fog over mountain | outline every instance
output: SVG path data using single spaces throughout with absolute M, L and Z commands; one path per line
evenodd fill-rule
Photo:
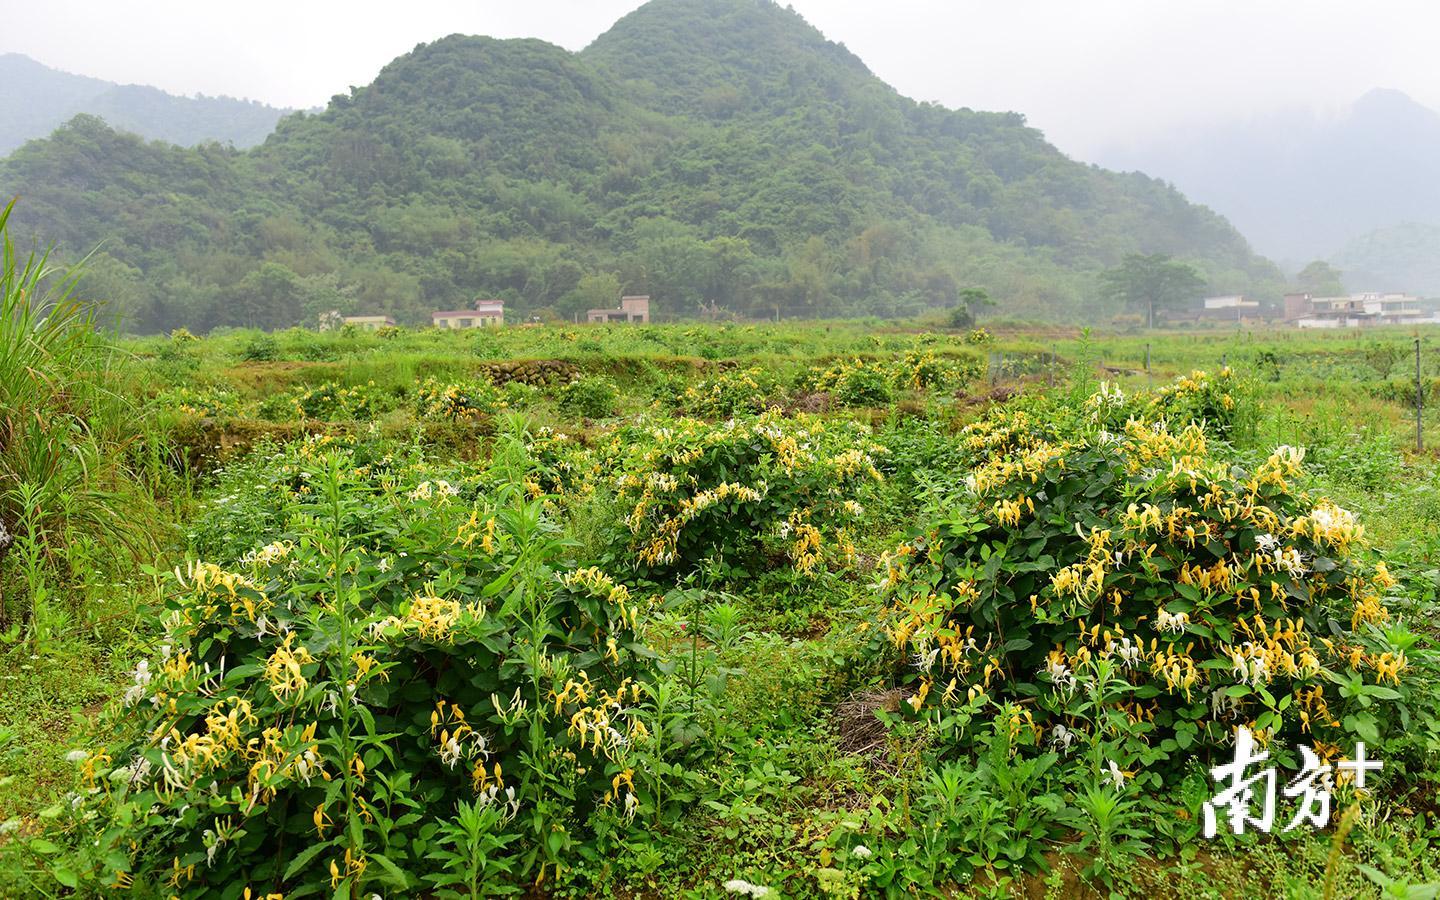
M 1100 151 L 1097 162 L 1118 169 L 1137 169 L 1174 183 L 1192 199 L 1208 205 L 1231 220 L 1259 251 L 1294 268 L 1313 258 L 1330 258 L 1346 269 L 1354 267 L 1353 289 L 1364 289 L 1368 285 L 1400 287 L 1427 245 L 1411 230 L 1396 228 L 1407 223 L 1440 225 L 1440 114 L 1398 91 L 1376 88 L 1334 117 L 1298 107 L 1211 127 L 1189 129 L 1146 143 Z M 1432 280 L 1426 291 L 1440 291 Z
M 176 96 L 149 86 L 121 84 L 60 71 L 18 53 L 0 53 L 0 155 L 7 154 L 29 139 L 42 138 L 80 112 L 98 116 L 117 129 L 186 146 L 214 140 L 246 148 L 262 142 L 288 110 L 228 97 Z

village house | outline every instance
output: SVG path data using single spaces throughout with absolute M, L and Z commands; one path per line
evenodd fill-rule
M 396 323 L 394 319 L 387 315 L 363 315 L 359 316 L 343 316 L 343 324 L 353 326 L 364 331 L 376 331 L 383 327 L 393 327 Z
M 393 327 L 396 323 L 394 319 L 387 315 L 366 315 L 344 316 L 337 310 L 331 310 L 318 315 L 318 330 L 323 331 L 336 330 L 347 325 L 366 331 L 374 331 L 387 326 Z
M 1182 313 L 1167 317 L 1171 321 L 1208 322 L 1212 321 L 1229 322 L 1242 322 L 1259 318 L 1259 301 L 1248 299 L 1242 295 L 1227 295 L 1204 298 L 1198 305 Z
M 1284 321 L 1301 328 L 1329 328 L 1356 327 L 1372 325 L 1440 323 L 1440 314 L 1422 309 L 1419 298 L 1408 294 L 1366 292 L 1346 296 L 1316 297 L 1306 293 L 1291 293 L 1284 296 Z
M 432 315 L 432 322 L 435 327 L 449 329 L 461 329 L 491 327 L 498 327 L 504 325 L 504 301 L 496 299 L 482 299 L 476 301 L 473 310 L 436 311 Z
M 620 306 L 616 309 L 591 309 L 587 311 L 587 322 L 594 323 L 622 322 L 635 323 L 649 323 L 650 295 L 622 296 Z

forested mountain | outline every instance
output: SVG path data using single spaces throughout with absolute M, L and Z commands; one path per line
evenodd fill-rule
M 1100 154 L 1103 163 L 1122 168 L 1137 168 L 1173 182 L 1189 196 L 1218 210 L 1236 224 L 1261 252 L 1297 265 L 1318 258 L 1328 258 L 1368 232 L 1409 222 L 1440 223 L 1440 114 L 1393 90 L 1374 90 L 1361 97 L 1344 114 L 1330 120 L 1307 110 L 1293 110 L 1168 138 L 1145 147 L 1118 149 Z M 1425 265 L 1424 258 L 1407 259 L 1405 265 Z M 1367 283 L 1349 285 L 1356 290 L 1368 289 Z
M 32 233 L 59 240 L 67 254 L 105 243 L 92 263 L 89 291 L 124 306 L 133 329 L 300 324 L 328 308 L 391 312 L 404 321 L 428 321 L 428 310 L 462 305 L 478 295 L 505 297 L 515 313 L 574 311 L 615 301 L 617 290 L 651 293 L 660 316 L 692 315 L 703 301 L 747 315 L 907 314 L 956 304 L 962 289 L 984 287 L 1007 315 L 1067 318 L 1113 312 L 1099 297 L 1096 274 L 1132 252 L 1167 253 L 1195 263 L 1217 291 L 1275 292 L 1280 277 L 1223 219 L 1145 175 L 1119 175 L 1067 160 L 1016 114 L 947 109 L 904 99 L 794 13 L 764 0 L 652 0 L 577 55 L 539 41 L 452 36 L 421 47 L 385 67 L 371 85 L 334 98 L 322 113 L 287 116 L 263 145 L 245 153 L 212 146 L 189 150 L 141 142 L 85 117 L 0 163 L 0 192 L 24 194 L 17 217 Z
M 152 87 L 119 84 L 55 70 L 21 54 L 0 54 L 0 152 L 1 157 L 30 139 L 44 138 L 59 126 L 79 113 L 97 115 L 117 129 L 186 146 L 215 141 L 247 148 L 261 143 L 288 110 L 226 97 L 180 97 Z

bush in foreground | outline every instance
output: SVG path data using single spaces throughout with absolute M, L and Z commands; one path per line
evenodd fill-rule
M 646 744 L 647 652 L 637 641 L 638 602 L 597 569 L 566 570 L 561 562 L 565 545 L 536 502 L 513 483 L 482 494 L 480 477 L 438 478 L 415 465 L 375 471 L 321 438 L 286 451 L 292 474 L 284 533 L 230 564 L 194 563 L 179 574 L 159 658 L 140 663 L 124 699 L 130 739 L 89 753 L 81 762 L 84 788 L 68 811 L 81 835 L 77 857 L 56 870 L 61 881 L 131 886 L 144 895 L 208 896 L 213 885 L 231 894 L 409 894 L 440 889 L 473 896 L 555 873 L 600 820 L 618 828 L 643 805 L 634 757 Z
M 1085 746 L 1157 788 L 1195 747 L 1222 744 L 1243 724 L 1292 762 L 1294 742 L 1309 743 L 1331 761 L 1357 739 L 1374 743 L 1405 725 L 1414 687 L 1409 676 L 1416 637 L 1386 612 L 1385 597 L 1395 581 L 1366 549 L 1363 527 L 1345 509 L 1299 490 L 1303 452 L 1283 447 L 1249 472 L 1212 451 L 1205 429 L 1194 423 L 1177 427 L 1157 419 L 1131 419 L 1119 434 L 1097 427 L 1054 442 L 1037 436 L 1034 422 L 1023 414 L 997 416 L 970 435 L 991 455 L 968 479 L 968 493 L 958 509 L 900 546 L 885 562 L 882 591 L 889 605 L 885 624 L 894 646 L 904 651 L 916 674 L 910 708 L 928 715 L 999 704 L 1007 725 L 1021 742 L 1069 752 Z

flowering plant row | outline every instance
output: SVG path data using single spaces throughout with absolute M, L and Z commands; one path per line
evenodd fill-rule
M 887 403 L 896 389 L 920 391 L 950 387 L 979 377 L 981 369 L 977 361 L 937 355 L 933 350 L 907 350 L 893 359 L 872 360 L 856 357 L 813 368 L 800 377 L 799 389 L 829 393 L 841 406 L 869 406 Z

